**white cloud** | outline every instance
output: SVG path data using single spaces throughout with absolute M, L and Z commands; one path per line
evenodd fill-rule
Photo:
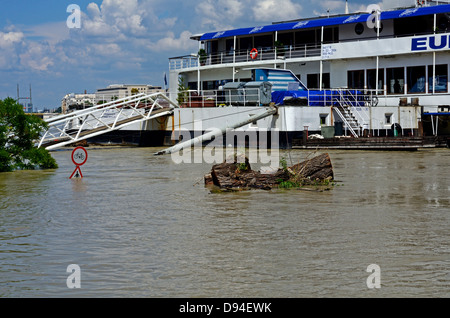
M 9 47 L 17 43 L 19 43 L 23 40 L 24 36 L 25 35 L 21 32 L 16 32 L 12 31 L 7 33 L 0 32 L 0 48 L 4 48 Z
M 87 10 L 90 16 L 94 19 L 99 19 L 101 18 L 101 14 L 100 9 L 96 3 L 92 2 L 93 3 L 89 3 L 87 7 Z
M 192 33 L 188 31 L 184 31 L 180 34 L 180 38 L 176 38 L 174 32 L 168 32 L 166 36 L 157 41 L 156 45 L 149 47 L 155 51 L 163 51 L 184 50 L 190 52 L 187 50 L 198 48 L 198 44 L 189 38 L 192 36 Z
M 297 4 L 290 0 L 263 0 L 255 2 L 251 9 L 253 13 L 253 17 L 255 21 L 264 21 L 264 22 L 296 19 L 301 16 L 302 6 Z
M 383 1 L 378 3 L 380 6 L 382 10 L 386 10 L 391 9 L 402 7 L 408 7 L 416 5 L 414 0 L 383 0 Z
M 384 0 L 380 2 L 361 1 L 366 3 L 362 4 L 358 3 L 350 5 L 350 8 L 354 11 L 363 12 L 367 12 L 367 9 L 369 5 L 373 4 L 377 5 L 382 9 L 380 10 L 385 10 L 385 11 L 399 8 L 415 6 L 415 1 L 413 0 Z
M 48 71 L 50 66 L 52 66 L 54 63 L 52 56 L 54 55 L 48 46 L 40 44 L 41 43 L 32 42 L 28 44 L 27 49 L 25 53 L 20 54 L 20 60 L 23 67 L 28 68 L 35 71 Z
M 205 32 L 219 30 L 233 29 L 239 27 L 249 27 L 257 23 L 269 24 L 274 21 L 294 19 L 299 18 L 302 10 L 302 6 L 292 0 L 261 0 L 257 1 L 249 0 L 203 0 L 196 5 L 195 10 L 199 18 L 199 26 Z
M 64 40 L 69 37 L 69 30 L 66 26 L 66 21 L 62 22 L 58 22 L 46 23 L 25 28 L 24 30 L 27 37 L 38 37 L 41 41 L 41 39 L 51 44 L 55 44 Z
M 100 7 L 95 3 L 90 3 L 86 9 L 86 13 L 82 12 L 81 27 L 80 33 L 84 36 L 103 37 L 107 39 L 111 38 L 118 39 L 123 39 L 128 36 L 135 36 L 144 35 L 147 30 L 143 24 L 142 11 L 137 9 L 139 8 L 137 0 L 129 0 L 125 1 L 117 0 L 104 0 Z
M 12 69 L 16 65 L 18 64 L 18 55 L 17 53 L 23 43 L 24 35 L 22 32 L 11 31 L 6 33 L 0 31 L 0 70 Z
M 90 52 L 96 54 L 94 55 L 110 56 L 119 57 L 122 53 L 121 47 L 118 44 L 114 43 L 110 43 L 106 44 L 92 44 L 92 52 Z
M 204 0 L 196 4 L 195 11 L 199 17 L 200 27 L 202 28 L 206 28 L 209 30 L 219 30 L 228 29 L 232 28 L 233 23 L 242 18 L 246 11 L 243 1 L 235 0 Z
M 319 4 L 322 9 L 323 9 L 321 14 L 318 15 L 325 15 L 325 13 L 329 13 L 326 11 L 329 10 L 330 15 L 337 14 L 341 14 L 345 13 L 345 1 L 341 0 L 328 0 L 324 1 L 320 1 Z M 349 10 L 351 9 L 351 5 L 349 3 Z

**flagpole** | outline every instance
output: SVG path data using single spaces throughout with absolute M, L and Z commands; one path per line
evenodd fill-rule
M 164 84 L 164 91 L 166 91 L 167 81 L 166 71 L 165 73 L 164 71 L 164 80 L 163 78 Z

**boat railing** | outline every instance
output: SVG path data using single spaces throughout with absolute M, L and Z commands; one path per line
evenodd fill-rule
M 198 57 L 195 55 L 187 55 L 185 56 L 177 57 L 169 59 L 169 70 L 177 70 L 198 67 Z
M 351 131 L 352 135 L 356 136 L 356 129 L 361 136 L 364 130 L 369 129 L 370 123 L 370 107 L 374 107 L 378 105 L 378 93 L 381 91 L 373 90 L 361 90 L 340 89 L 333 91 L 331 99 L 335 111 L 344 123 L 346 128 L 347 128 Z
M 342 121 L 345 125 L 345 127 L 343 128 L 350 130 L 351 134 L 356 138 L 358 138 L 358 134 L 355 131 L 352 126 L 348 121 L 347 119 L 337 107 L 335 110 L 335 111 L 338 115 L 338 116 Z
M 372 101 L 370 98 L 370 94 L 366 94 L 369 92 L 363 92 L 363 93 L 356 91 L 349 90 L 346 92 L 341 92 L 340 100 L 343 107 L 347 109 L 348 114 L 354 118 L 357 122 L 357 126 L 361 129 L 362 128 L 367 128 L 370 122 L 370 116 L 368 113 L 369 109 L 368 108 L 369 106 L 373 106 Z
M 176 99 L 180 108 L 193 108 L 216 107 L 239 106 L 262 106 L 270 103 L 264 102 L 261 95 L 261 90 L 254 88 L 240 88 L 233 90 L 205 90 L 201 91 L 193 90 L 179 91 L 177 94 Z
M 208 66 L 225 64 L 275 60 L 278 61 L 287 59 L 312 57 L 321 55 L 321 44 L 314 43 L 310 44 L 287 45 L 280 47 L 257 47 L 257 55 L 251 55 L 252 49 L 222 51 L 209 54 L 203 57 L 195 54 L 171 58 L 169 60 L 169 70 L 177 70 L 191 68 L 196 68 L 200 66 Z
M 382 98 L 381 94 L 384 94 L 383 90 L 337 88 L 335 89 L 309 89 L 307 98 L 308 100 L 308 106 L 334 106 L 338 103 L 345 106 L 352 107 L 376 107 L 379 103 L 379 98 Z
M 269 105 L 267 93 L 263 97 L 260 89 L 251 87 L 250 88 L 242 87 L 244 88 L 211 90 L 191 90 L 179 91 L 176 96 L 170 95 L 170 99 L 176 100 L 181 108 L 217 107 L 234 106 L 254 106 Z M 302 103 L 297 106 L 325 107 L 336 106 L 342 106 L 347 108 L 359 118 L 359 121 L 367 125 L 369 121 L 369 108 L 377 106 L 379 102 L 376 90 L 338 89 L 326 89 L 324 90 L 308 90 L 306 94 L 307 103 Z

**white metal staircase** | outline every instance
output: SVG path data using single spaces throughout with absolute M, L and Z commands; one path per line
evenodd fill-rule
M 349 91 L 344 92 L 339 90 L 339 96 L 333 101 L 337 102 L 334 109 L 340 118 L 343 122 L 345 126 L 344 128 L 348 129 L 352 135 L 356 138 L 362 135 L 363 130 L 368 123 L 369 118 L 364 109 L 366 96 L 360 96 L 360 97 L 352 95 Z
M 162 93 L 146 95 L 142 93 L 121 99 L 54 117 L 46 120 L 49 127 L 42 136 L 38 143 L 38 147 L 44 147 L 48 150 L 50 150 L 113 131 L 118 130 L 130 125 L 141 122 L 164 116 L 168 116 L 173 114 L 173 109 L 179 106 Z

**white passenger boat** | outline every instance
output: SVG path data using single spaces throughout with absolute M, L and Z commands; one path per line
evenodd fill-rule
M 328 137 L 345 136 L 360 138 L 364 136 L 418 136 L 450 133 L 443 123 L 436 127 L 450 112 L 449 78 L 450 44 L 450 5 L 429 1 L 419 1 L 416 6 L 388 11 L 374 11 L 273 23 L 268 25 L 204 33 L 192 37 L 199 45 L 199 52 L 169 59 L 169 98 L 181 106 L 167 122 L 164 141 L 168 144 L 177 131 L 189 131 L 192 137 L 214 128 L 227 127 L 251 117 L 271 103 L 278 106 L 277 113 L 242 126 L 235 134 L 243 134 L 247 131 L 279 130 L 280 147 L 291 147 L 296 140 L 302 140 L 305 134 Z M 158 123 L 148 123 L 146 130 L 159 131 Z
M 383 11 L 376 6 L 370 6 L 370 12 L 364 12 L 273 23 L 269 25 L 203 33 L 191 37 L 198 42 L 199 52 L 169 59 L 169 92 L 162 100 L 167 104 L 179 106 L 173 109 L 152 113 L 161 106 L 152 96 L 141 97 L 130 104 L 120 100 L 75 115 L 79 117 L 62 121 L 54 136 L 59 140 L 59 132 L 73 129 L 77 137 L 67 136 L 66 144 L 86 137 L 85 129 L 95 130 L 87 142 L 130 144 L 145 146 L 174 145 L 179 140 L 206 135 L 199 140 L 204 144 L 213 139 L 220 145 L 289 148 L 306 142 L 314 136 L 328 140 L 361 140 L 365 138 L 414 137 L 450 135 L 450 102 L 449 81 L 450 47 L 450 4 L 434 1 L 418 1 L 414 7 Z

